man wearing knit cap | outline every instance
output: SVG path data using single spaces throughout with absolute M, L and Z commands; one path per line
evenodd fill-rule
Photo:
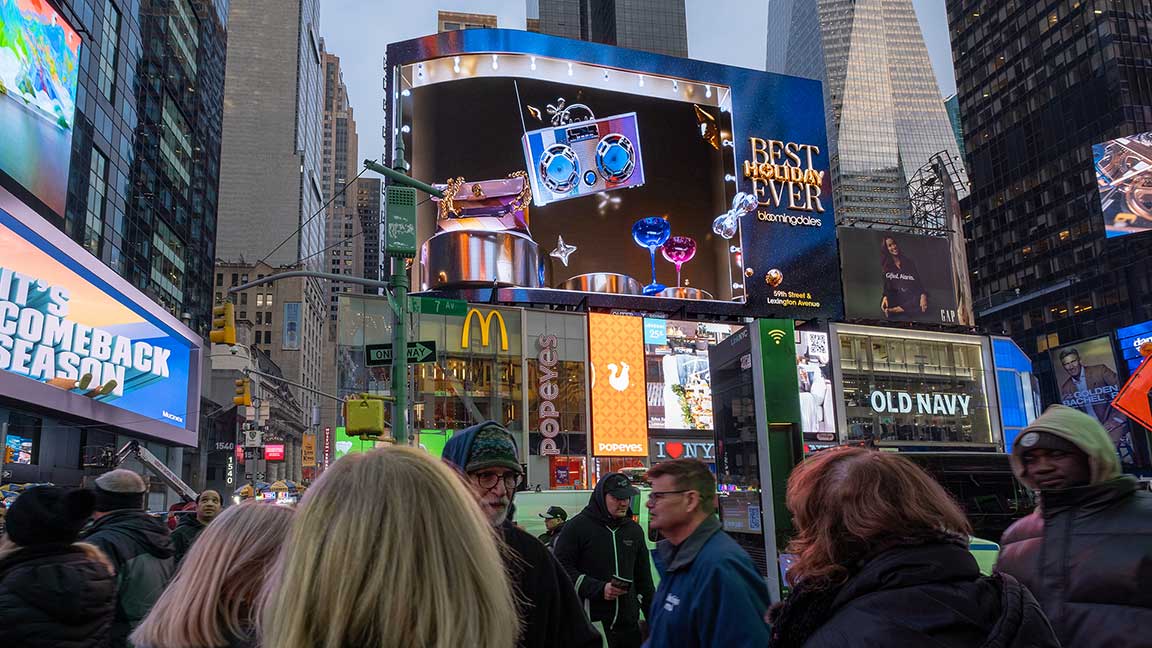
M 458 432 L 445 445 L 443 458 L 463 474 L 483 512 L 510 551 L 505 552 L 505 569 L 516 590 L 523 628 L 518 645 L 522 648 L 598 648 L 602 645 L 599 635 L 587 619 L 568 576 L 549 551 L 535 538 L 512 524 L 512 499 L 523 474 L 514 437 L 499 423 L 488 421 Z
M 1139 490 L 1136 479 L 1122 474 L 1114 443 L 1099 422 L 1079 410 L 1054 404 L 1024 430 L 1015 442 L 1010 459 L 1015 475 L 1027 486 L 1039 492 L 1038 510 L 1013 524 L 1003 536 L 997 569 L 1018 578 L 1037 597 L 1062 645 L 1080 648 L 1131 648 L 1152 646 L 1148 633 L 1152 623 L 1152 587 L 1148 586 L 1152 563 L 1152 493 Z
M 136 626 L 142 621 L 165 588 L 175 571 L 174 549 L 166 525 L 160 520 L 149 516 L 144 510 L 147 491 L 144 481 L 138 474 L 126 469 L 117 469 L 104 474 L 95 480 L 96 511 L 93 515 L 94 522 L 84 535 L 84 541 L 101 549 L 113 563 L 117 576 L 117 602 L 110 646 L 129 646 L 128 637 Z

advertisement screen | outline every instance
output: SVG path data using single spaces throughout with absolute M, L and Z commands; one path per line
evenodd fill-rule
M 691 287 L 693 298 L 747 305 L 747 313 L 835 318 L 842 311 L 838 276 L 825 270 L 835 264 L 835 230 L 822 89 L 811 80 L 658 55 L 525 32 L 489 29 L 437 35 L 389 45 L 386 59 L 400 88 L 388 108 L 395 128 L 387 128 L 385 150 L 393 151 L 393 137 L 402 136 L 413 176 L 435 182 L 464 179 L 451 206 L 430 202 L 419 210 L 418 236 L 422 243 L 441 230 L 514 228 L 535 242 L 541 262 L 540 286 L 517 283 L 524 288 L 558 288 L 569 279 L 595 273 L 623 274 L 631 292 L 681 299 L 684 293 L 661 293 L 659 288 Z M 462 288 L 449 278 L 458 268 L 427 257 L 419 282 L 430 288 Z M 531 202 L 498 184 L 517 173 L 531 186 Z M 492 259 L 497 266 L 530 264 L 531 258 L 515 250 L 516 258 Z
M 285 448 L 284 444 L 268 444 L 264 446 L 264 457 L 265 461 L 285 461 Z
M 807 441 L 834 442 L 838 440 L 834 405 L 836 398 L 834 394 L 830 365 L 831 360 L 828 333 L 820 331 L 796 331 L 796 355 L 801 417 L 801 428 Z
M 842 227 L 839 231 L 841 262 L 845 295 L 846 317 L 881 321 L 958 323 L 957 296 L 952 274 L 951 247 L 948 239 L 883 230 Z
M 1093 155 L 1097 178 L 1100 201 L 1107 237 L 1111 238 L 1152 230 L 1152 145 L 1152 131 L 1093 145 Z
M 5 446 L 11 449 L 11 463 L 28 464 L 32 464 L 33 450 L 33 439 L 31 438 L 10 434 L 5 437 Z
M 709 346 L 724 340 L 742 327 L 737 325 L 645 318 L 644 323 L 644 349 L 646 360 L 648 428 L 656 430 L 713 430 L 712 392 L 708 352 Z
M 644 364 L 643 319 L 636 317 L 592 313 L 588 316 L 592 390 L 592 418 L 593 456 L 616 457 L 648 456 L 647 416 L 643 370 Z
M 0 171 L 58 216 L 63 214 L 66 200 L 79 64 L 80 37 L 46 0 L 0 0 L 0 127 L 4 134 L 4 143 L 0 147 Z
M 1116 361 L 1110 336 L 1102 336 L 1059 347 L 1050 352 L 1057 390 L 1061 403 L 1066 406 L 1081 410 L 1101 423 L 1116 445 L 1122 463 L 1131 464 L 1136 460 L 1127 422 L 1123 414 L 1110 405 L 1118 393 L 1121 385 L 1116 368 Z
M 189 441 L 180 431 L 196 431 L 198 418 L 192 409 L 199 400 L 198 353 L 197 336 L 5 191 L 0 190 L 0 373 L 0 392 L 57 410 L 128 427 L 144 433 Z
M 1148 321 L 1116 330 L 1116 335 L 1123 359 L 1127 365 L 1129 373 L 1134 372 L 1144 359 L 1139 350 L 1142 345 L 1152 342 L 1152 321 Z
M 284 350 L 299 350 L 300 346 L 301 306 L 301 302 L 286 302 L 284 305 L 284 317 L 282 346 Z

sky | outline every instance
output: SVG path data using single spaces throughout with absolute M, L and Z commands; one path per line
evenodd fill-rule
M 374 2 L 359 0 L 319 0 L 321 7 L 320 33 L 324 36 L 326 50 L 341 58 L 341 67 L 357 122 L 360 158 L 380 156 L 382 144 L 381 129 L 383 122 L 382 61 L 385 44 L 433 33 L 436 29 L 436 9 L 481 13 L 497 13 L 501 27 L 523 29 L 527 0 L 378 0 Z M 771 0 L 685 0 L 690 52 L 691 57 L 727 64 L 763 69 L 766 49 L 766 26 Z M 942 97 L 956 93 L 944 0 L 912 0 L 922 29 Z

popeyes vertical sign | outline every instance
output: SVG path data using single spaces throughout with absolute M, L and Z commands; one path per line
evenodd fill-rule
M 543 437 L 540 448 L 540 455 L 558 455 L 559 451 L 555 439 L 560 431 L 559 414 L 555 402 L 559 395 L 558 373 L 557 340 L 556 335 L 540 335 L 537 341 L 538 349 L 538 384 L 537 391 L 539 403 L 538 411 L 540 432 Z

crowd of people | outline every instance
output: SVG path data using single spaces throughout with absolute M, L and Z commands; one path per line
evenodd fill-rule
M 793 648 L 919 646 L 1009 648 L 1136 648 L 1152 646 L 1147 628 L 1152 620 L 1152 496 L 1121 472 L 1114 446 L 1099 423 L 1077 410 L 1053 405 L 1018 437 L 1010 459 L 1019 480 L 1039 493 L 1039 508 L 1006 531 L 996 573 L 984 577 L 967 547 L 972 529 L 954 499 L 922 469 L 897 454 L 843 447 L 817 453 L 796 466 L 787 483 L 786 504 L 793 518 L 787 598 L 773 605 L 764 579 L 747 553 L 725 533 L 717 516 L 716 480 L 706 465 L 690 458 L 662 462 L 649 469 L 648 524 L 662 538 L 652 553 L 631 508 L 638 491 L 625 474 L 602 475 L 583 510 L 571 518 L 558 506 L 544 512 L 549 532 L 536 539 L 513 522 L 515 493 L 523 478 L 515 437 L 496 422 L 481 423 L 451 438 L 440 462 L 420 450 L 396 446 L 344 457 L 326 470 L 296 508 L 252 501 L 224 509 L 218 492 L 201 492 L 195 510 L 173 531 L 145 511 L 146 483 L 130 470 L 113 470 L 97 478 L 92 489 L 29 488 L 7 509 L 0 558 L 0 647 L 275 648 L 412 647 Z

